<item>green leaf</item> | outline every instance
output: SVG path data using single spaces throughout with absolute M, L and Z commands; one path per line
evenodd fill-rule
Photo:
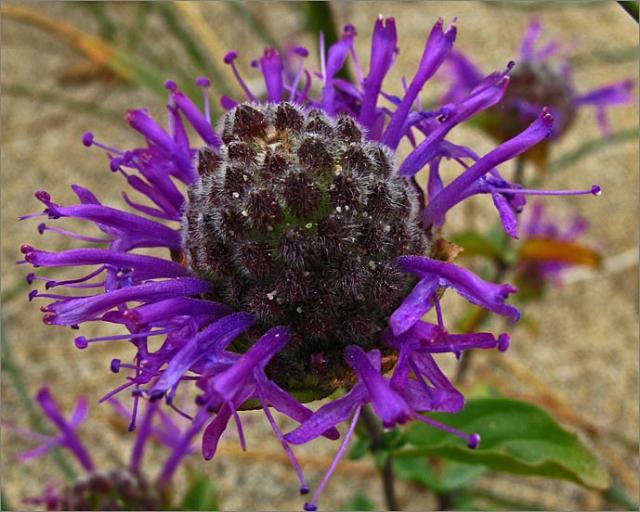
M 483 256 L 493 260 L 506 262 L 509 259 L 508 248 L 503 247 L 500 243 L 489 236 L 473 231 L 467 231 L 454 235 L 451 240 L 455 244 L 463 248 L 462 256 Z
M 193 511 L 195 510 L 200 511 L 218 510 L 218 504 L 214 484 L 207 475 L 197 476 L 192 482 L 191 482 L 181 503 L 179 509 Z
M 364 511 L 372 511 L 376 510 L 375 504 L 367 497 L 363 493 L 358 493 L 346 504 L 344 508 L 345 510 Z
M 449 460 L 437 460 L 430 464 L 425 457 L 402 457 L 393 459 L 395 473 L 398 478 L 415 482 L 438 494 L 449 492 L 459 488 L 467 486 L 478 477 L 487 471 L 486 467 L 475 464 L 466 464 Z
M 405 433 L 406 446 L 394 452 L 394 456 L 436 455 L 469 464 L 479 464 L 500 472 L 533 475 L 568 480 L 590 488 L 605 489 L 610 485 L 609 477 L 597 460 L 577 436 L 563 429 L 547 412 L 530 403 L 502 398 L 469 399 L 463 411 L 455 415 L 436 414 L 430 416 L 462 431 L 479 433 L 482 439 L 480 447 L 475 450 L 468 449 L 462 440 L 445 432 L 417 422 L 409 426 Z

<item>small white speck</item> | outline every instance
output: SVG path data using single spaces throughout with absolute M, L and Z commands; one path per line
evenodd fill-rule
M 311 223 L 307 223 L 305 226 L 306 229 L 311 229 L 313 226 L 313 224 Z
M 297 313 L 300 314 L 302 313 L 302 309 L 301 307 L 297 307 L 296 310 Z
M 274 227 L 270 225 L 267 225 L 267 231 L 271 231 L 270 232 L 274 230 Z
M 247 210 L 242 210 L 241 213 L 242 216 L 246 217 L 250 216 L 249 215 Z
M 385 233 L 389 233 L 391 230 L 391 226 L 387 224 L 388 225 L 385 225 L 383 229 Z
M 248 181 L 249 177 L 248 179 L 248 176 L 243 174 L 242 177 L 244 182 Z
M 336 208 L 336 212 L 340 213 L 342 212 L 342 208 L 339 206 L 337 207 Z
M 266 295 L 269 301 L 270 299 L 270 301 L 274 300 L 276 292 L 274 291 L 272 292 L 266 294 Z
M 376 268 L 376 264 L 375 261 L 371 260 L 368 263 L 368 264 L 371 269 L 375 269 Z
M 347 205 L 344 206 L 345 211 L 349 211 L 350 209 L 351 208 Z
M 240 194 L 237 192 L 233 192 L 232 195 L 232 197 L 236 198 L 236 199 L 240 197 Z
M 362 216 L 363 218 L 367 218 L 368 217 L 368 213 L 366 212 L 362 212 Z
M 339 164 L 337 164 L 335 168 L 334 174 L 337 176 L 339 176 L 341 174 L 342 170 L 342 166 Z
M 306 271 L 305 270 L 304 275 L 306 277 L 310 275 L 310 272 Z

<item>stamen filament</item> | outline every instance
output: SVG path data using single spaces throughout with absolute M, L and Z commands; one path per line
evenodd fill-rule
M 551 196 L 576 195 L 592 195 L 597 196 L 601 195 L 601 187 L 597 185 L 593 185 L 591 189 L 575 190 L 546 190 L 506 188 L 494 188 L 491 192 L 496 192 L 517 195 L 528 195 Z
M 305 511 L 310 512 L 317 510 L 317 503 L 321 494 L 342 456 L 355 429 L 361 410 L 362 406 L 358 406 L 355 411 L 350 425 L 348 430 L 344 437 L 342 442 L 328 470 L 320 484 L 316 489 L 310 502 L 305 503 L 304 508 Z
M 284 438 L 284 437 L 262 397 L 259 397 L 259 400 L 272 429 L 278 438 L 295 471 L 300 483 L 300 494 L 306 494 L 310 491 L 306 483 L 301 469 L 289 445 Z

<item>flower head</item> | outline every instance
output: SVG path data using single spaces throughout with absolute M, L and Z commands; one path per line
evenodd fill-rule
M 176 460 L 181 460 L 193 451 L 191 447 L 195 432 L 190 429 L 182 429 L 155 403 L 148 402 L 137 429 L 128 465 L 103 470 L 96 465 L 90 449 L 81 439 L 78 429 L 87 416 L 88 404 L 84 397 L 79 397 L 70 419 L 65 418 L 48 387 L 41 387 L 35 397 L 41 410 L 59 433 L 52 436 L 24 430 L 11 425 L 6 425 L 11 431 L 24 438 L 40 442 L 39 446 L 17 456 L 23 462 L 45 454 L 56 446 L 68 450 L 83 469 L 83 474 L 74 482 L 67 485 L 52 481 L 43 490 L 42 495 L 29 498 L 30 503 L 43 506 L 48 510 L 149 510 L 171 506 L 171 497 L 166 491 L 177 467 Z M 170 454 L 161 470 L 155 478 L 143 463 L 143 456 L 152 438 L 169 450 Z M 110 399 L 111 404 L 118 413 L 130 420 L 130 413 L 118 400 Z
M 385 79 L 398 49 L 394 19 L 378 19 L 375 25 L 368 74 L 362 73 L 353 46 L 356 30 L 349 24 L 336 44 L 321 52 L 319 74 L 305 69 L 306 49 L 296 48 L 283 56 L 269 48 L 253 65 L 265 79 L 262 93 L 251 89 L 236 67 L 237 52 L 224 56 L 244 94 L 244 99 L 220 98 L 226 113 L 214 128 L 210 115 L 207 79 L 197 79 L 205 94 L 203 112 L 171 81 L 167 81 L 169 122 L 166 130 L 143 110 L 131 110 L 126 117 L 131 127 L 145 137 L 146 146 L 129 150 L 115 149 L 86 134 L 82 142 L 106 150 L 113 170 L 147 200 L 144 204 L 123 196 L 132 212 L 105 206 L 87 189 L 73 185 L 78 204 L 59 206 L 45 191 L 36 194 L 48 219 L 81 218 L 98 231 L 92 234 L 74 233 L 43 223 L 39 227 L 99 246 L 52 253 L 23 245 L 24 262 L 37 267 L 90 267 L 89 273 L 74 280 L 56 281 L 29 274 L 30 282 L 44 280 L 46 288 L 88 289 L 98 291 L 84 296 L 32 291 L 29 299 L 46 298 L 44 322 L 76 329 L 85 322 L 102 321 L 122 326 L 123 334 L 90 339 L 76 336 L 76 346 L 84 349 L 93 343 L 129 341 L 136 351 L 131 363 L 112 362 L 111 371 L 128 373 L 125 382 L 104 399 L 130 388 L 134 400 L 133 429 L 139 399 L 161 400 L 192 421 L 188 437 L 203 429 L 202 452 L 206 459 L 214 457 L 219 439 L 232 419 L 244 447 L 244 437 L 239 410 L 261 407 L 298 474 L 301 493 L 309 490 L 290 447 L 321 435 L 336 440 L 338 423 L 352 420 L 335 462 L 305 508 L 312 511 L 350 436 L 362 407 L 369 402 L 387 428 L 416 419 L 452 433 L 475 449 L 480 436 L 458 432 L 421 414 L 430 411 L 457 412 L 464 399 L 438 368 L 431 354 L 480 348 L 506 350 L 509 338 L 488 333 L 449 334 L 439 302 L 439 292 L 450 287 L 471 303 L 515 320 L 519 312 L 505 302 L 515 287 L 488 283 L 459 266 L 433 258 L 446 212 L 471 194 L 490 193 L 507 229 L 515 237 L 516 217 L 531 192 L 503 180 L 495 167 L 532 147 L 551 133 L 553 116 L 544 108 L 530 127 L 484 156 L 445 140 L 449 132 L 462 122 L 497 103 L 503 96 L 512 64 L 484 78 L 467 95 L 436 111 L 424 110 L 418 100 L 420 91 L 450 53 L 457 31 L 438 20 L 428 37 L 419 63 L 401 98 L 385 92 Z M 464 166 L 461 174 L 446 186 L 437 171 L 441 158 L 454 158 Z M 176 391 L 195 383 L 198 393 L 194 413 L 184 412 Z M 314 412 L 302 404 L 329 394 L 341 387 L 348 393 Z M 270 411 L 272 407 L 300 424 L 286 435 L 281 432 Z M 358 78 L 351 84 L 336 75 L 351 58 Z M 428 194 L 424 194 L 413 177 L 427 165 L 430 170 Z M 403 162 L 396 161 L 395 152 L 402 139 L 414 147 Z M 189 124 L 203 141 L 193 146 L 186 133 Z M 420 318 L 433 307 L 438 324 L 425 323 Z M 165 249 L 165 258 L 140 253 L 146 248 Z M 169 473 L 178 456 L 168 462 Z
M 631 101 L 632 79 L 604 86 L 587 92 L 580 92 L 573 80 L 571 67 L 568 61 L 558 56 L 561 45 L 560 41 L 552 41 L 541 47 L 538 43 L 542 30 L 542 25 L 539 20 L 535 19 L 530 22 L 523 36 L 520 48 L 520 55 L 510 77 L 510 84 L 500 105 L 489 110 L 482 118 L 481 125 L 500 141 L 506 140 L 518 134 L 535 119 L 543 106 L 548 108 L 554 119 L 551 137 L 556 139 L 566 132 L 575 118 L 577 110 L 583 106 L 588 105 L 595 108 L 599 127 L 605 134 L 610 132 L 606 114 L 608 107 L 627 103 Z M 467 56 L 457 51 L 451 51 L 448 56 L 448 71 L 452 79 L 451 85 L 442 100 L 444 104 L 456 101 L 465 96 L 482 81 L 483 75 Z M 544 151 L 547 145 L 543 144 L 533 151 Z

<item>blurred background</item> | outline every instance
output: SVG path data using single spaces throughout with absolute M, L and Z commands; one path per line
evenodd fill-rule
M 636 22 L 614 2 L 543 3 L 457 2 L 335 2 L 328 8 L 320 3 L 255 1 L 154 3 L 3 2 L 1 25 L 2 145 L 2 420 L 36 429 L 39 419 L 25 398 L 47 383 L 67 411 L 79 393 L 93 402 L 121 381 L 107 369 L 111 357 L 127 357 L 127 347 L 95 345 L 82 354 L 74 347 L 71 332 L 42 325 L 38 304 L 27 302 L 26 268 L 15 266 L 21 243 L 33 243 L 51 250 L 68 248 L 66 238 L 36 234 L 37 221 L 17 222 L 18 216 L 41 209 L 32 192 L 44 188 L 61 204 L 73 200 L 69 185 L 75 182 L 96 191 L 106 204 L 121 205 L 120 181 L 114 179 L 102 152 L 82 147 L 81 138 L 86 129 L 115 147 L 131 147 L 138 142 L 122 118 L 127 108 L 146 107 L 159 118 L 164 115 L 164 78 L 172 78 L 189 91 L 198 74 L 211 76 L 214 96 L 240 92 L 222 58 L 228 49 L 238 50 L 240 69 L 258 89 L 262 78 L 251 72 L 250 61 L 260 55 L 263 47 L 296 42 L 310 48 L 309 67 L 318 69 L 317 31 L 339 33 L 345 22 L 357 26 L 356 48 L 364 66 L 368 61 L 372 25 L 378 14 L 396 17 L 400 54 L 387 83 L 400 85 L 400 76 L 411 76 L 436 17 L 459 18 L 456 48 L 466 53 L 484 72 L 499 69 L 516 57 L 522 34 L 533 16 L 543 21 L 543 38 L 560 40 L 573 66 L 576 86 L 580 92 L 637 75 L 638 30 Z M 559 220 L 579 214 L 590 222 L 582 241 L 601 257 L 601 265 L 568 271 L 561 286 L 549 288 L 541 301 L 526 306 L 524 320 L 514 331 L 508 354 L 477 354 L 462 385 L 468 393 L 478 392 L 478 385 L 491 385 L 505 395 L 537 402 L 593 449 L 613 478 L 613 491 L 588 490 L 569 483 L 533 477 L 483 474 L 469 486 L 486 509 L 572 509 L 595 510 L 631 507 L 638 499 L 638 214 L 638 100 L 609 112 L 613 135 L 603 140 L 591 110 L 581 110 L 570 133 L 552 146 L 546 173 L 537 176 L 548 189 L 603 187 L 602 197 L 546 198 L 547 209 Z M 208 462 L 192 457 L 188 464 L 209 474 L 221 509 L 299 509 L 300 503 L 291 469 L 264 419 L 248 414 L 246 432 L 249 451 L 242 453 L 233 432 L 224 439 L 215 460 Z M 342 461 L 321 502 L 326 509 L 384 508 L 376 469 L 369 458 Z M 16 454 L 32 446 L 5 430 L 1 444 L 3 500 L 20 509 L 25 498 L 38 493 L 57 470 L 51 459 L 17 464 Z M 80 433 L 104 460 L 115 460 L 127 452 L 123 425 L 113 422 L 113 412 L 107 406 L 93 407 Z M 497 220 L 488 198 L 478 198 L 449 217 L 446 233 L 489 229 Z M 321 439 L 297 451 L 312 484 L 321 477 L 337 447 Z M 401 508 L 418 511 L 438 506 L 425 484 L 400 478 L 397 484 Z M 482 155 L 496 143 L 472 126 L 455 129 L 454 141 L 469 145 Z M 443 80 L 431 80 L 422 95 L 436 99 L 447 87 Z M 466 312 L 454 297 L 447 297 L 447 315 L 452 319 Z M 450 376 L 456 373 L 456 361 L 443 361 Z M 531 175 L 541 172 L 531 165 L 525 170 Z

